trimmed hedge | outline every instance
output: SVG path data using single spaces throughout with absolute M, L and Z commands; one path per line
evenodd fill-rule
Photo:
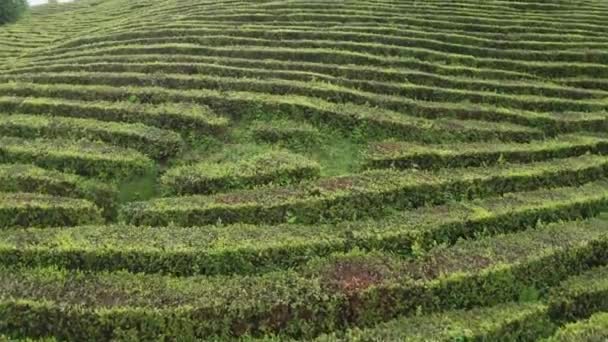
M 353 220 L 368 217 L 378 217 L 390 209 L 403 209 L 432 204 L 440 204 L 450 200 L 497 195 L 509 192 L 531 190 L 546 187 L 577 185 L 603 177 L 608 174 L 608 160 L 603 156 L 584 155 L 584 156 L 562 159 L 559 164 L 552 161 L 521 165 L 514 164 L 483 168 L 445 169 L 435 173 L 390 170 L 370 171 L 355 175 L 324 178 L 312 183 L 280 187 L 275 187 L 213 195 L 164 198 L 130 203 L 120 209 L 123 222 L 136 225 L 165 226 L 169 225 L 192 226 L 206 224 L 243 222 L 248 223 L 279 223 L 294 219 L 301 223 L 334 222 L 341 220 Z
M 49 114 L 60 116 L 82 118 L 92 118 L 104 121 L 113 121 L 131 123 L 141 123 L 152 126 L 180 131 L 216 134 L 223 132 L 228 124 L 228 120 L 212 113 L 208 108 L 197 105 L 182 103 L 167 103 L 152 105 L 143 104 L 132 102 L 126 102 L 130 99 L 139 99 L 136 94 L 123 97 L 121 103 L 116 99 L 111 102 L 94 99 L 92 103 L 84 97 L 73 97 L 71 101 L 60 99 L 56 95 L 49 94 L 50 98 L 39 97 L 33 98 L 23 98 L 7 96 L 0 97 L 0 110 L 7 112 L 14 112 L 32 114 Z M 124 90 L 114 89 L 124 94 Z
M 160 86 L 172 89 L 221 89 L 233 91 L 255 91 L 279 95 L 298 95 L 322 98 L 328 101 L 346 101 L 362 105 L 368 104 L 406 113 L 416 113 L 420 112 L 420 116 L 428 115 L 429 109 L 420 107 L 415 101 L 435 101 L 444 106 L 465 100 L 482 106 L 481 110 L 486 112 L 491 111 L 490 105 L 520 110 L 544 112 L 561 112 L 574 111 L 589 112 L 606 110 L 608 106 L 599 100 L 572 100 L 557 98 L 548 98 L 529 95 L 523 96 L 500 94 L 483 90 L 472 91 L 405 84 L 401 84 L 392 88 L 386 85 L 377 91 L 373 88 L 365 91 L 354 88 L 350 85 L 329 84 L 311 81 L 271 79 L 223 77 L 204 75 L 191 75 L 167 74 L 160 76 L 129 72 L 116 73 L 84 72 L 43 73 L 12 75 L 0 75 L 0 80 L 44 84 L 56 84 L 130 86 Z M 506 111 L 501 111 L 498 115 L 507 116 Z M 458 110 L 464 112 L 463 108 Z
M 281 145 L 290 148 L 310 148 L 318 146 L 321 142 L 322 138 L 321 134 L 318 129 L 306 122 L 300 122 L 288 120 L 274 120 L 269 122 L 255 121 L 250 124 L 249 128 L 255 140 L 262 142 Z
M 56 54 L 123 45 L 181 43 L 197 43 L 208 46 L 229 45 L 251 45 L 278 46 L 267 41 L 287 42 L 287 46 L 303 42 L 316 42 L 320 45 L 326 45 L 328 41 L 335 41 L 337 46 L 342 45 L 350 50 L 364 46 L 369 48 L 363 52 L 378 54 L 394 55 L 397 50 L 400 57 L 420 53 L 422 48 L 435 50 L 427 53 L 440 58 L 442 54 L 446 57 L 463 58 L 455 54 L 471 55 L 480 58 L 492 58 L 516 61 L 541 61 L 602 63 L 606 62 L 606 55 L 602 50 L 608 47 L 605 43 L 590 43 L 586 45 L 590 50 L 586 55 L 579 50 L 553 49 L 539 41 L 534 49 L 514 49 L 510 50 L 464 44 L 451 40 L 447 42 L 420 37 L 419 31 L 409 31 L 407 36 L 399 36 L 352 31 L 342 28 L 321 30 L 296 27 L 287 27 L 281 30 L 270 30 L 257 27 L 253 28 L 215 27 L 202 27 L 193 30 L 185 29 L 162 30 L 153 29 L 108 35 L 94 39 L 88 38 L 85 44 L 56 48 L 51 53 Z M 426 61 L 432 58 L 418 58 Z M 378 13 L 378 7 L 373 10 Z M 470 63 L 458 63 L 465 65 Z
M 606 217 L 586 222 L 552 225 L 545 228 L 473 241 L 463 241 L 450 248 L 438 248 L 421 260 L 412 261 L 379 254 L 359 254 L 339 255 L 313 262 L 297 271 L 272 272 L 257 276 L 207 277 L 174 278 L 165 276 L 125 273 L 97 273 L 42 269 L 1 268 L 0 318 L 6 333 L 19 333 L 25 336 L 57 336 L 65 339 L 88 340 L 108 340 L 127 330 L 141 339 L 173 338 L 178 334 L 184 338 L 209 338 L 214 335 L 233 336 L 274 333 L 295 338 L 310 338 L 321 333 L 359 326 L 367 326 L 410 313 L 494 305 L 515 300 L 532 289 L 543 291 L 571 275 L 608 261 L 608 240 L 605 233 Z
M 45 63 L 41 61 L 7 70 L 4 75 L 16 75 L 37 73 L 81 71 L 102 72 L 128 72 L 149 73 L 161 71 L 166 73 L 215 75 L 222 76 L 260 78 L 271 78 L 306 81 L 313 79 L 327 81 L 341 85 L 373 92 L 381 92 L 388 94 L 399 92 L 401 80 L 405 79 L 414 84 L 444 88 L 462 89 L 472 91 L 494 91 L 507 94 L 544 96 L 571 99 L 591 99 L 604 97 L 606 92 L 590 89 L 576 88 L 548 83 L 533 79 L 525 80 L 510 80 L 500 77 L 499 71 L 466 68 L 454 66 L 447 68 L 440 64 L 418 61 L 417 70 L 409 69 L 388 69 L 376 67 L 372 65 L 354 66 L 325 63 L 295 62 L 274 60 L 270 61 L 238 58 L 226 58 L 209 56 L 165 55 L 153 55 L 82 57 L 70 58 L 64 61 Z
M 58 138 L 77 140 L 81 139 L 98 140 L 109 144 L 137 150 L 155 159 L 164 159 L 179 153 L 184 145 L 179 133 L 135 123 L 131 124 L 102 121 L 97 120 L 66 117 L 56 117 L 37 115 L 16 115 L 0 115 L 0 134 L 32 139 L 37 137 Z
M 342 341 L 409 341 L 413 342 L 444 341 L 531 341 L 551 333 L 555 328 L 554 324 L 548 319 L 546 306 L 539 304 L 516 304 L 510 303 L 487 308 L 482 308 L 465 311 L 461 310 L 416 317 L 401 318 L 364 329 L 352 329 L 345 332 L 321 336 L 313 341 L 319 342 Z
M 400 96 L 382 95 L 321 83 L 275 80 L 263 80 L 247 78 L 227 78 L 199 76 L 193 81 L 191 76 L 177 76 L 173 81 L 166 75 L 166 86 L 159 77 L 150 78 L 143 85 L 177 87 L 181 90 L 165 90 L 177 94 L 172 96 L 184 96 L 191 101 L 196 101 L 196 95 L 187 96 L 186 91 L 194 89 L 223 89 L 236 92 L 251 91 L 266 93 L 273 95 L 294 95 L 317 98 L 336 103 L 348 102 L 360 105 L 371 105 L 404 114 L 426 118 L 450 117 L 461 119 L 473 119 L 506 122 L 537 127 L 545 130 L 572 131 L 584 129 L 589 130 L 600 130 L 607 125 L 605 117 L 588 112 L 604 110 L 608 107 L 600 101 L 577 101 L 537 98 L 530 96 L 524 97 L 523 103 L 529 103 L 525 109 L 538 111 L 515 110 L 493 106 L 495 93 L 484 93 L 474 92 L 468 95 L 458 89 L 440 100 L 446 102 L 430 102 L 441 93 L 445 92 L 432 87 L 422 87 L 421 93 L 408 94 L 404 85 Z M 104 73 L 98 74 L 59 74 L 55 76 L 35 75 L 18 77 L 18 83 L 49 85 L 47 84 L 102 85 L 125 86 L 141 84 L 147 75 L 111 74 Z M 27 95 L 28 89 L 10 92 L 20 96 Z M 507 98 L 507 103 L 518 103 L 518 97 Z M 547 111 L 558 112 L 569 111 L 563 117 Z M 0 87 L 0 94 L 6 94 L 6 87 Z M 463 98 L 474 103 L 462 103 Z M 498 105 L 506 106 L 503 102 Z
M 591 316 L 589 319 L 569 324 L 559 329 L 555 335 L 543 341 L 544 342 L 569 342 L 573 341 L 584 342 L 598 342 L 608 340 L 608 313 L 598 313 Z
M 365 156 L 367 168 L 387 168 L 394 167 L 399 169 L 414 168 L 429 169 L 447 167 L 471 167 L 496 164 L 502 162 L 530 163 L 557 158 L 563 158 L 581 155 L 587 153 L 604 154 L 608 153 L 608 140 L 592 136 L 570 135 L 563 135 L 551 140 L 537 141 L 525 144 L 485 143 L 469 144 L 423 145 L 413 143 L 390 141 L 375 143 L 371 144 Z
M 0 193 L 0 228 L 23 227 L 50 227 L 73 226 L 85 224 L 89 224 L 102 223 L 101 211 L 93 204 L 85 200 L 50 196 L 46 195 L 26 193 Z
M 461 238 L 470 238 L 536 227 L 539 222 L 552 222 L 593 216 L 608 206 L 608 182 L 600 181 L 577 188 L 564 188 L 518 193 L 469 202 L 453 203 L 438 207 L 427 207 L 395 214 L 384 219 L 311 226 L 300 225 L 256 226 L 240 224 L 224 226 L 208 226 L 176 229 L 175 227 L 91 226 L 48 231 L 39 230 L 0 232 L 0 262 L 9 265 L 56 265 L 72 269 L 95 270 L 128 270 L 132 272 L 163 273 L 178 275 L 238 273 L 242 274 L 259 273 L 278 268 L 293 268 L 313 258 L 356 248 L 367 250 L 382 250 L 407 255 L 420 255 L 437 245 L 451 245 Z M 68 239 L 73 242 L 66 248 L 59 247 L 61 239 Z
M 0 164 L 0 192 L 14 192 L 41 193 L 50 195 L 63 197 L 82 198 L 90 201 L 94 203 L 99 207 L 103 209 L 104 217 L 108 220 L 115 219 L 117 212 L 117 190 L 114 186 L 83 178 L 76 175 L 50 170 L 43 169 L 33 165 L 27 164 Z
M 278 150 L 258 154 L 243 158 L 237 161 L 230 161 L 222 163 L 208 162 L 203 162 L 193 165 L 173 167 L 161 176 L 161 182 L 170 194 L 182 195 L 187 194 L 211 194 L 232 189 L 251 188 L 261 185 L 270 184 L 282 185 L 318 178 L 320 174 L 320 165 L 300 155 Z
M 94 46 L 64 53 L 46 54 L 37 58 L 46 61 L 57 60 L 74 57 L 116 55 L 161 54 L 201 55 L 246 58 L 285 59 L 309 62 L 321 62 L 326 61 L 336 64 L 373 65 L 389 68 L 411 68 L 411 59 L 432 61 L 436 63 L 442 62 L 482 69 L 502 70 L 530 78 L 534 76 L 548 78 L 582 76 L 608 76 L 608 69 L 605 64 L 607 55 L 603 53 L 597 54 L 598 60 L 588 62 L 581 60 L 571 62 L 533 61 L 487 58 L 481 58 L 469 55 L 453 54 L 424 49 L 396 46 L 388 46 L 372 43 L 360 43 L 326 40 L 279 40 L 223 37 L 219 37 L 199 37 L 196 42 L 174 42 L 176 39 L 148 43 L 142 42 L 117 42 L 111 46 L 95 48 Z
M 572 277 L 551 292 L 549 297 L 550 313 L 554 319 L 564 322 L 573 321 L 582 318 L 586 318 L 597 312 L 608 311 L 608 267 L 597 267 L 586 272 L 578 276 Z
M 26 139 L 11 137 L 0 137 L 0 163 L 32 163 L 42 167 L 72 172 L 86 176 L 92 176 L 110 179 L 124 179 L 153 172 L 154 166 L 153 162 L 147 157 L 133 150 L 124 149 L 101 143 L 85 141 L 74 141 L 59 139 L 50 140 L 46 139 Z
M 97 118 L 120 114 L 115 104 L 99 101 L 126 101 L 132 98 L 142 99 L 148 105 L 132 105 L 134 109 L 147 108 L 155 108 L 151 104 L 161 105 L 167 101 L 194 102 L 208 106 L 218 113 L 228 113 L 237 117 L 257 116 L 260 112 L 275 113 L 299 120 L 306 119 L 314 123 L 325 123 L 349 132 L 357 128 L 371 135 L 394 137 L 424 141 L 453 140 L 483 140 L 496 139 L 512 141 L 529 141 L 533 139 L 541 139 L 546 135 L 542 131 L 533 128 L 505 122 L 496 123 L 470 120 L 480 117 L 467 105 L 465 115 L 467 120 L 453 119 L 443 119 L 447 113 L 454 113 L 454 108 L 432 108 L 433 120 L 410 116 L 392 111 L 347 103 L 341 104 L 332 103 L 315 98 L 290 95 L 284 96 L 251 92 L 233 92 L 210 90 L 174 90 L 152 87 L 120 88 L 108 86 L 79 86 L 60 84 L 46 85 L 22 83 L 0 84 L 0 95 L 50 97 L 55 99 L 41 98 L 34 100 L 9 97 L 0 97 L 0 109 L 13 111 L 17 110 L 38 113 L 42 111 L 64 116 L 71 112 L 86 110 L 88 115 L 100 111 L 104 113 Z M 587 125 L 597 128 L 607 119 L 598 115 L 587 114 L 580 122 L 571 117 L 566 124 L 572 127 Z M 132 122 L 137 114 L 130 113 L 129 119 L 120 116 L 111 120 Z M 557 121 L 549 117 L 541 117 L 539 123 L 552 125 Z M 141 122 L 158 126 L 158 122 L 148 122 L 142 118 Z M 94 101 L 93 105 L 72 100 Z M 506 117 L 514 117 L 510 110 Z M 189 127 L 189 123 L 182 123 L 183 127 Z M 524 116 L 526 123 L 530 118 Z M 181 129 L 172 125 L 170 128 Z M 464 106 L 458 105 L 464 111 Z

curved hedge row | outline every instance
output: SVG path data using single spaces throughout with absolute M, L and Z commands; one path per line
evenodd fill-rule
M 581 318 L 585 318 L 595 313 L 599 312 L 608 311 L 608 267 L 597 267 L 577 276 L 572 277 L 556 288 L 551 291 L 550 304 L 550 313 L 552 317 L 563 322 L 570 322 Z M 600 264 L 606 264 L 601 262 L 606 259 L 600 259 Z
M 569 324 L 559 329 L 555 335 L 543 341 L 544 342 L 569 342 L 573 341 L 586 342 L 596 342 L 608 339 L 608 312 L 593 314 L 589 319 Z
M 608 106 L 599 100 L 571 100 L 567 99 L 539 97 L 531 95 L 519 96 L 479 90 L 473 91 L 404 84 L 394 85 L 386 84 L 375 87 L 368 83 L 365 90 L 352 88 L 350 84 L 341 85 L 330 82 L 331 88 L 323 83 L 311 81 L 270 79 L 262 80 L 255 78 L 217 77 L 219 76 L 167 74 L 160 76 L 129 72 L 113 73 L 81 72 L 43 73 L 0 76 L 0 80 L 44 84 L 61 83 L 65 84 L 86 85 L 94 84 L 120 86 L 160 86 L 171 89 L 221 89 L 233 91 L 254 91 L 280 95 L 296 95 L 316 97 L 331 101 L 347 101 L 362 105 L 369 104 L 383 107 L 392 110 L 406 113 L 417 108 L 416 100 L 451 104 L 466 101 L 485 106 L 488 111 L 490 105 L 526 111 L 553 112 L 563 112 L 574 111 L 589 112 L 606 110 Z
M 59 139 L 50 140 L 46 139 L 26 139 L 10 137 L 0 137 L 0 163 L 31 163 L 42 167 L 72 172 L 87 176 L 92 176 L 110 179 L 124 179 L 153 172 L 154 166 L 153 162 L 147 157 L 133 150 L 124 149 L 101 143 L 85 141 L 74 141 Z
M 570 82 L 564 80 L 562 85 L 548 83 L 535 80 L 499 80 L 470 78 L 473 75 L 453 76 L 444 76 L 427 71 L 382 69 L 371 66 L 357 67 L 334 64 L 308 63 L 298 63 L 287 61 L 272 61 L 196 56 L 189 57 L 185 56 L 142 55 L 133 57 L 108 56 L 95 60 L 80 58 L 73 59 L 71 64 L 59 63 L 44 65 L 25 66 L 5 71 L 2 78 L 11 79 L 26 74 L 76 72 L 134 73 L 145 74 L 161 71 L 168 74 L 195 75 L 199 74 L 240 78 L 267 78 L 303 81 L 317 80 L 330 82 L 341 86 L 359 89 L 374 93 L 397 95 L 401 93 L 403 84 L 399 83 L 399 78 L 405 78 L 413 85 L 432 87 L 436 89 L 457 89 L 471 91 L 480 91 L 523 96 L 528 95 L 576 100 L 599 99 L 606 96 L 605 91 L 572 87 L 581 85 L 574 81 L 570 87 Z
M 161 184 L 166 187 L 168 193 L 177 195 L 192 194 L 211 194 L 232 189 L 249 188 L 267 184 L 284 185 L 318 178 L 320 174 L 320 168 L 319 164 L 302 156 L 284 151 L 277 150 L 250 156 L 236 161 L 230 161 L 222 163 L 212 162 L 201 162 L 194 165 L 179 166 L 167 170 L 161 178 Z
M 473 241 L 463 241 L 450 248 L 438 248 L 423 259 L 411 261 L 380 254 L 361 254 L 337 255 L 327 259 L 314 261 L 299 270 L 267 273 L 259 276 L 208 277 L 172 277 L 121 272 L 97 273 L 43 269 L 0 268 L 0 283 L 4 289 L 0 296 L 0 320 L 8 322 L 6 332 L 34 336 L 59 336 L 70 339 L 111 339 L 127 330 L 134 336 L 145 339 L 163 337 L 209 338 L 215 335 L 226 337 L 248 334 L 278 333 L 282 336 L 309 338 L 324 332 L 369 325 L 418 311 L 429 312 L 462 307 L 485 306 L 514 301 L 527 289 L 534 288 L 543 291 L 571 275 L 607 262 L 608 241 L 605 234 L 605 218 L 585 222 L 553 225 L 545 228 Z M 365 275 L 371 279 L 359 285 L 351 286 L 352 279 Z
M 463 140 L 474 141 L 496 139 L 511 141 L 527 141 L 544 138 L 547 133 L 535 128 L 504 122 L 475 121 L 483 118 L 486 113 L 491 121 L 501 121 L 494 112 L 474 111 L 469 107 L 458 105 L 460 109 L 448 107 L 425 107 L 426 114 L 434 120 L 407 115 L 393 111 L 348 103 L 338 104 L 311 97 L 292 96 L 283 96 L 251 92 L 227 92 L 211 90 L 172 90 L 161 88 L 119 88 L 107 86 L 80 86 L 56 84 L 50 85 L 11 83 L 0 85 L 0 95 L 39 96 L 51 97 L 55 99 L 39 98 L 36 101 L 18 98 L 0 97 L 0 109 L 11 110 L 19 109 L 23 111 L 38 113 L 47 112 L 64 116 L 74 112 L 79 113 L 85 110 L 89 113 L 103 112 L 98 119 L 117 113 L 116 105 L 100 101 L 126 101 L 130 98 L 144 99 L 148 104 L 138 108 L 149 108 L 153 104 L 161 104 L 166 101 L 193 102 L 209 106 L 218 112 L 229 113 L 238 117 L 257 116 L 260 112 L 279 113 L 284 117 L 328 124 L 335 128 L 350 132 L 355 128 L 359 128 L 371 135 L 426 141 L 449 140 Z M 505 120 L 522 121 L 529 124 L 531 119 L 543 128 L 560 127 L 565 130 L 587 128 L 601 130 L 607 119 L 599 114 L 574 115 L 567 119 L 553 118 L 536 114 L 532 116 L 522 116 L 509 111 L 502 111 Z M 112 120 L 133 122 L 134 112 L 127 117 L 120 117 Z M 95 101 L 95 104 L 84 104 L 83 100 Z M 71 99 L 80 99 L 79 103 Z M 183 123 L 184 127 L 188 127 L 188 123 Z
M 73 226 L 85 224 L 89 224 L 102 223 L 101 211 L 93 204 L 85 200 L 57 197 L 45 195 L 25 193 L 0 193 L 0 228 L 23 227 L 52 227 Z
M 49 94 L 49 98 L 41 97 L 39 93 L 36 98 L 32 97 L 21 98 L 13 96 L 0 96 L 0 111 L 33 114 L 52 114 L 58 116 L 95 119 L 103 121 L 113 121 L 131 123 L 140 123 L 161 128 L 173 129 L 179 131 L 216 134 L 223 131 L 228 123 L 226 118 L 218 117 L 206 107 L 185 103 L 162 103 L 154 106 L 127 101 L 146 97 L 139 97 L 135 94 L 122 97 L 122 103 L 115 99 L 108 99 L 114 102 L 97 99 L 92 102 L 80 100 L 78 96 L 69 101 L 56 98 L 55 94 Z M 125 94 L 124 90 L 116 89 L 115 91 Z M 2 84 L 3 87 L 9 84 Z M 50 88 L 58 88 L 54 86 Z
M 178 154 L 184 145 L 179 133 L 135 123 L 131 124 L 110 122 L 97 120 L 66 117 L 57 117 L 38 115 L 24 115 L 20 114 L 10 115 L 0 115 L 0 134 L 7 136 L 13 136 L 32 139 L 40 137 L 70 139 L 75 140 L 86 139 L 94 141 L 98 140 L 110 144 L 137 150 L 155 159 L 163 159 Z
M 506 232 L 514 232 L 537 226 L 538 222 L 550 222 L 589 217 L 608 207 L 608 182 L 600 181 L 581 186 L 519 193 L 479 200 L 400 212 L 384 219 L 311 226 L 298 224 L 271 226 L 265 225 L 255 226 L 240 224 L 224 226 L 207 226 L 177 229 L 173 227 L 98 226 L 76 227 L 46 231 L 37 230 L 0 232 L 0 262 L 9 265 L 33 265 L 46 266 L 55 265 L 71 269 L 92 270 L 128 270 L 132 272 L 161 273 L 178 275 L 207 274 L 243 274 L 262 273 L 270 270 L 296 267 L 311 259 L 354 249 L 390 251 L 404 255 L 422 255 L 436 245 L 451 245 L 461 238 L 470 238 Z M 57 247 L 63 238 L 73 242 L 64 248 Z
M 47 170 L 30 164 L 0 164 L 0 192 L 14 192 L 41 193 L 50 195 L 63 197 L 82 198 L 95 203 L 98 207 L 103 209 L 104 217 L 109 220 L 115 218 L 117 211 L 117 191 L 113 186 L 93 180 L 86 179 L 76 175 L 51 170 Z
M 536 162 L 551 159 L 572 157 L 588 153 L 599 154 L 608 154 L 608 140 L 599 137 L 578 135 L 563 135 L 550 140 L 536 141 L 524 144 L 487 143 L 469 144 L 423 145 L 413 143 L 390 141 L 371 144 L 365 156 L 367 168 L 387 168 L 394 167 L 399 169 L 414 168 L 427 169 L 449 167 L 470 167 L 496 164 L 501 162 L 524 163 Z
M 467 311 L 462 310 L 415 317 L 402 318 L 379 324 L 370 328 L 349 330 L 343 333 L 337 333 L 318 337 L 313 341 L 317 342 L 328 342 L 399 341 L 417 342 L 440 341 L 517 341 L 530 340 L 550 334 L 555 328 L 555 324 L 550 321 L 546 315 L 547 307 L 541 304 L 517 304 L 510 303 L 487 308 L 479 308 Z
M 306 122 L 302 122 L 287 120 L 274 120 L 269 122 L 255 121 L 249 124 L 249 129 L 255 140 L 262 142 L 281 145 L 291 148 L 307 148 L 317 146 L 321 143 L 321 134 L 317 128 Z
M 205 224 L 244 222 L 249 223 L 280 223 L 292 220 L 302 223 L 333 222 L 341 220 L 354 220 L 366 217 L 378 217 L 387 212 L 389 208 L 398 209 L 417 207 L 429 204 L 440 204 L 449 200 L 502 194 L 508 192 L 531 190 L 546 187 L 577 185 L 604 177 L 608 174 L 608 158 L 600 156 L 587 155 L 579 157 L 567 158 L 557 163 L 550 161 L 524 165 L 509 165 L 481 168 L 446 169 L 436 173 L 384 170 L 370 171 L 355 175 L 326 178 L 308 184 L 243 191 L 215 195 L 178 197 L 154 199 L 149 201 L 129 203 L 121 208 L 121 217 L 125 222 L 136 225 L 165 226 L 169 225 L 194 226 Z

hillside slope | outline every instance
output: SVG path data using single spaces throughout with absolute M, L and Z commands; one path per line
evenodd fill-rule
M 62 340 L 301 340 L 338 341 L 535 340 L 543 338 L 604 338 L 602 329 L 592 327 L 608 309 L 608 233 L 608 44 L 608 3 L 604 1 L 353 0 L 337 1 L 79 0 L 69 4 L 38 6 L 17 23 L 0 27 L 0 333 L 9 338 L 48 338 Z

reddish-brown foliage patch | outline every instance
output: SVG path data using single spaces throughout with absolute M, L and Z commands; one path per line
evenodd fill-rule
M 329 286 L 337 291 L 350 295 L 360 292 L 374 285 L 380 284 L 384 278 L 384 273 L 378 266 L 363 262 L 349 260 L 347 261 L 339 261 L 332 265 L 326 274 L 326 278 Z

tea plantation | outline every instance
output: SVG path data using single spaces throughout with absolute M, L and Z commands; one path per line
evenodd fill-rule
M 33 7 L 18 20 L 0 27 L 0 340 L 143 341 L 601 341 L 608 338 L 608 4 L 605 0 L 220 0 L 81 0 Z

